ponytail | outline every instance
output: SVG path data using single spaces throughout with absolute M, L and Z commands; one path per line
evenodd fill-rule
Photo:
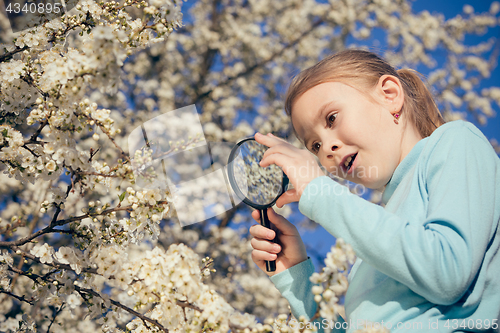
M 420 74 L 412 69 L 399 69 L 397 73 L 404 89 L 405 99 L 401 113 L 405 115 L 408 121 L 414 124 L 422 137 L 430 136 L 436 128 L 445 123 L 435 102 L 433 97 Z
M 313 66 L 299 73 L 292 81 L 286 94 L 285 103 L 285 110 L 291 117 L 293 102 L 309 89 L 324 82 L 342 82 L 366 90 L 375 87 L 382 75 L 392 75 L 400 80 L 404 90 L 405 98 L 401 112 L 405 119 L 414 124 L 422 137 L 427 137 L 438 127 L 445 123 L 428 88 L 420 76 L 416 71 L 408 69 L 395 70 L 391 65 L 374 53 L 362 50 L 345 50 L 338 53 L 328 56 Z

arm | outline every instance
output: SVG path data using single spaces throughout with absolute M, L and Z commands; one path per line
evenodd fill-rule
M 314 296 L 311 290 L 313 285 L 309 278 L 314 272 L 314 265 L 309 257 L 307 260 L 279 273 L 272 276 L 270 278 L 280 292 L 288 301 L 293 314 L 297 319 L 303 315 L 309 320 L 313 317 L 317 310 L 317 304 L 314 300 Z M 318 328 L 318 333 L 324 332 L 323 328 L 333 326 L 331 322 L 323 323 L 323 318 L 319 318 L 313 321 L 313 325 Z M 345 333 L 345 329 L 334 330 L 333 328 L 332 333 Z M 339 324 L 336 325 L 340 326 L 344 321 L 340 315 L 337 320 Z
M 307 260 L 279 273 L 272 276 L 270 278 L 282 295 L 284 297 L 288 300 L 293 314 L 297 319 L 303 315 L 309 320 L 313 317 L 317 309 L 317 305 L 314 299 L 311 289 L 313 285 L 308 278 L 314 273 L 314 265 L 309 257 Z
M 425 219 L 420 223 L 413 223 L 404 217 L 398 216 L 347 191 L 328 177 L 319 177 L 310 182 L 301 197 L 299 207 L 302 213 L 320 224 L 336 237 L 340 237 L 352 245 L 358 257 L 394 279 L 406 285 L 415 292 L 436 304 L 452 304 L 462 297 L 478 272 L 485 250 L 492 236 L 493 211 L 495 196 L 495 182 L 500 176 L 497 169 L 498 158 L 485 138 L 464 124 L 456 134 L 450 131 L 445 132 L 429 154 L 427 167 L 424 173 L 429 202 Z
M 315 315 L 317 307 L 312 290 L 313 285 L 309 278 L 314 272 L 314 267 L 311 260 L 307 256 L 305 247 L 295 226 L 280 215 L 275 213 L 273 209 L 268 209 L 268 216 L 274 230 L 270 230 L 260 225 L 254 225 L 249 230 L 252 236 L 251 244 L 254 250 L 252 252 L 252 259 L 270 278 L 282 295 L 288 300 L 293 314 L 297 319 L 301 316 L 305 316 L 308 321 Z M 276 272 L 267 272 L 265 268 L 264 260 L 276 260 Z M 252 217 L 257 221 L 260 221 L 259 211 L 257 210 L 252 213 Z M 279 240 L 278 245 L 269 241 L 275 238 L 276 232 Z M 316 328 L 319 328 L 321 318 L 315 321 Z

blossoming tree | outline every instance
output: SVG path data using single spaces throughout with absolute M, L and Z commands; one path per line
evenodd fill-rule
M 469 116 L 484 124 L 500 101 L 500 87 L 479 89 L 479 84 L 495 68 L 500 44 L 493 39 L 472 45 L 464 43 L 465 37 L 498 27 L 500 6 L 495 1 L 487 13 L 476 13 L 467 5 L 463 14 L 447 20 L 437 14 L 413 12 L 407 0 L 333 0 L 329 1 L 201 0 L 189 5 L 173 0 L 148 0 L 103 1 L 83 0 L 64 15 L 14 35 L 5 16 L 0 18 L 0 157 L 2 173 L 0 184 L 0 331 L 83 331 L 185 332 L 270 331 L 287 321 L 287 304 L 268 279 L 251 262 L 248 229 L 251 220 L 248 209 L 241 205 L 206 221 L 183 228 L 177 223 L 173 203 L 176 195 L 170 191 L 137 187 L 131 155 L 126 146 L 131 130 L 162 113 L 196 103 L 206 140 L 233 142 L 258 130 L 292 138 L 290 123 L 283 112 L 282 95 L 291 75 L 317 61 L 321 56 L 348 47 L 367 47 L 378 35 L 387 46 L 385 56 L 397 66 L 432 67 L 428 77 L 446 119 Z M 339 240 L 325 259 L 325 269 L 313 277 L 319 317 L 334 320 L 342 308 L 337 304 L 347 287 L 345 274 L 354 257 L 350 247 Z M 193 139 L 181 137 L 171 147 L 184 147 Z M 287 216 L 292 209 L 286 208 L 280 211 Z M 435 61 L 436 53 L 447 60 Z

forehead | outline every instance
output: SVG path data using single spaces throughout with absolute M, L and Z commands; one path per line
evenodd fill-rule
M 295 99 L 294 103 L 292 105 L 291 119 L 294 130 L 301 141 L 303 141 L 308 131 L 318 124 L 321 120 L 321 116 L 324 111 L 327 111 L 331 108 L 349 98 L 352 88 L 345 84 L 340 82 L 325 82 L 311 88 Z

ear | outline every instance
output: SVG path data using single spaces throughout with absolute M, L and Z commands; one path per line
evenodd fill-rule
M 378 95 L 381 99 L 382 104 L 388 108 L 391 113 L 395 113 L 400 111 L 403 105 L 404 101 L 404 91 L 401 83 L 399 79 L 394 76 L 390 75 L 384 75 L 379 78 L 376 90 Z

